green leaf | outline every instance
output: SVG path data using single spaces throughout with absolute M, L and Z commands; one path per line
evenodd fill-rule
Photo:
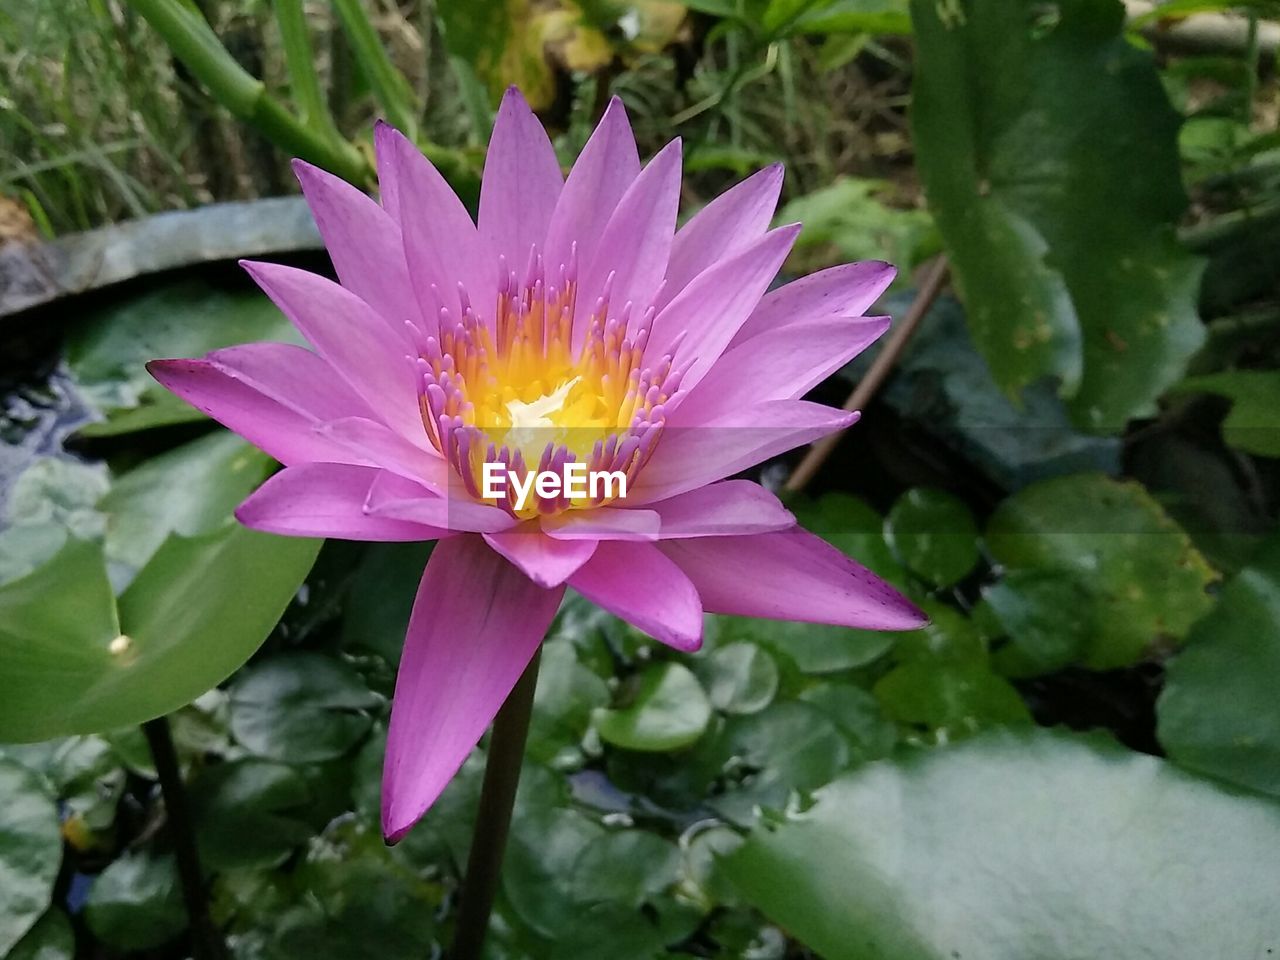
M 11 760 L 0 759 L 0 795 L 4 801 L 0 806 L 0 887 L 5 893 L 0 899 L 0 955 L 5 955 L 35 926 L 50 904 L 61 861 L 61 839 L 57 809 L 53 798 L 47 794 L 38 775 Z
M 108 558 L 138 570 L 150 560 L 171 532 L 190 537 L 210 532 L 230 518 L 233 509 L 264 480 L 273 461 L 230 432 L 218 431 L 148 460 L 117 479 L 97 507 L 108 515 L 105 552 Z
M 73 931 L 67 916 L 60 910 L 50 909 L 36 924 L 5 956 L 5 960 L 75 960 L 75 940 Z
M 573 897 L 583 903 L 606 901 L 635 908 L 655 900 L 676 882 L 680 865 L 680 852 L 674 844 L 644 830 L 629 829 L 605 832 L 588 843 L 575 860 L 570 882 Z
M 1157 705 L 1159 739 L 1171 758 L 1183 766 L 1280 797 L 1280 712 L 1276 708 L 1276 678 L 1280 676 L 1280 541 L 1273 539 L 1261 550 L 1252 563 L 1225 586 L 1216 607 L 1192 629 L 1186 648 L 1169 664 L 1165 686 Z
M 0 585 L 30 574 L 62 550 L 69 535 L 84 540 L 101 538 L 106 520 L 94 506 L 109 484 L 105 467 L 59 457 L 43 457 L 33 461 L 20 472 L 9 489 L 0 523 Z
M 912 29 L 907 0 L 829 0 L 814 4 L 814 9 L 799 18 L 795 28 L 796 32 L 824 34 L 849 33 L 866 33 L 880 35 L 910 35 Z
M 703 660 L 697 662 L 695 668 L 705 682 L 710 702 L 716 709 L 733 714 L 755 713 L 769 705 L 778 691 L 780 676 L 776 661 L 765 649 L 752 643 L 738 642 L 716 648 Z
M 168 424 L 203 419 L 203 414 L 157 384 L 144 369 L 150 359 L 199 356 L 214 349 L 247 342 L 269 340 L 298 342 L 298 336 L 284 317 L 262 293 L 242 289 L 230 291 L 200 281 L 186 280 L 92 311 L 79 326 L 67 346 L 67 360 L 84 396 L 107 419 L 81 431 L 84 435 L 107 436 Z
M 127 727 L 175 710 L 217 685 L 248 659 L 272 629 L 309 570 L 319 546 L 319 541 L 270 536 L 229 524 L 212 533 L 190 539 L 171 535 L 116 602 L 112 597 L 100 545 L 71 540 L 55 559 L 27 577 L 0 588 L 0 739 L 27 741 Z M 48 596 L 59 596 L 59 604 L 48 604 Z
M 230 725 L 236 740 L 258 756 L 293 764 L 331 760 L 344 754 L 368 733 L 373 721 L 367 712 L 379 706 L 383 700 L 370 690 L 356 672 L 338 660 L 312 653 L 302 653 L 268 659 L 242 673 L 231 688 Z
M 711 717 L 711 706 L 703 689 L 694 674 L 680 664 L 669 662 L 651 664 L 641 676 L 633 697 L 628 704 L 618 709 L 600 709 L 594 713 L 594 725 L 600 736 L 607 743 L 630 750 L 663 752 L 680 749 L 695 742 L 705 730 Z
M 1011 394 L 1044 377 L 1057 378 L 1075 422 L 1097 432 L 1118 431 L 1132 417 L 1153 413 L 1155 399 L 1179 377 L 1205 336 L 1195 308 L 1201 261 L 1183 252 L 1173 230 L 1185 208 L 1177 148 L 1178 114 L 1170 107 L 1150 54 L 1133 48 L 1122 35 L 1124 10 L 1111 0 L 1064 0 L 1049 7 L 990 0 L 912 0 L 917 45 L 913 95 L 913 124 L 922 179 L 966 301 L 971 332 L 1001 386 Z
M 952 738 L 990 724 L 1016 724 L 1030 721 L 1030 714 L 1016 689 L 994 672 L 985 660 L 955 662 L 919 660 L 900 665 L 877 682 L 873 691 L 889 716 L 902 723 L 923 726 Z
M 897 740 L 898 731 L 885 715 L 879 703 L 870 692 L 852 684 L 832 683 L 823 682 L 808 688 L 800 694 L 799 700 L 816 706 L 834 722 L 850 744 L 851 758 L 860 761 L 878 759 L 889 754 Z
M 1093 599 L 1088 588 L 1074 576 L 1059 569 L 1012 570 L 998 583 L 982 591 L 987 604 L 1011 642 L 997 654 L 997 663 L 1006 675 L 1022 677 L 1039 675 L 1059 670 L 1083 660 L 1094 635 L 1094 627 L 1089 618 L 1075 614 L 1064 615 L 1065 611 L 1089 610 Z
M 342 610 L 342 637 L 344 644 L 372 650 L 393 666 L 399 662 L 415 596 L 432 547 L 430 543 L 370 543 L 351 581 Z
M 885 540 L 904 565 L 935 586 L 946 587 L 958 582 L 974 568 L 979 558 L 977 524 L 969 508 L 962 500 L 944 491 L 926 488 L 913 488 L 902 495 L 894 504 L 885 520 Z
M 84 913 L 89 929 L 104 943 L 121 950 L 144 950 L 159 946 L 174 938 L 186 928 L 187 919 L 180 894 L 176 863 L 171 856 L 155 856 L 134 852 L 115 860 L 95 880 L 90 890 Z
M 722 863 L 726 874 L 752 904 L 827 960 L 956 960 L 1078 960 L 1085 957 L 1263 957 L 1267 948 L 1280 948 L 1273 906 L 1280 894 L 1280 807 L 1256 798 L 1232 795 L 1159 759 L 1126 751 L 1108 742 L 1037 730 L 1018 734 L 1002 732 L 862 768 L 819 791 L 813 807 L 770 830 L 758 830 Z
M 1088 624 L 1090 635 L 1082 662 L 1098 670 L 1130 665 L 1142 659 L 1159 643 L 1178 642 L 1213 603 L 1206 591 L 1216 575 L 1188 537 L 1140 484 L 1113 480 L 1096 474 L 1081 474 L 1049 480 L 1029 487 L 1006 500 L 990 518 L 985 541 L 993 559 L 1008 570 L 1063 574 L 1079 584 L 1085 599 L 1068 612 Z M 1038 590 L 1023 598 L 1025 603 L 1056 602 L 1056 594 Z M 1046 619 L 1067 614 L 1056 607 L 1042 612 Z M 1017 590 L 1020 582 L 1010 582 L 1008 590 Z
M 287 765 L 248 758 L 205 768 L 190 784 L 193 814 L 202 861 L 209 869 L 220 870 L 277 866 L 312 835 L 311 827 L 299 818 L 314 798 L 306 782 L 296 769 Z
M 1277 424 L 1277 412 L 1280 408 L 1280 370 L 1234 370 L 1187 378 L 1175 387 L 1176 392 L 1200 391 L 1224 396 L 1231 401 L 1231 408 L 1222 425 L 1223 439 L 1232 447 L 1264 457 L 1280 457 L 1280 428 Z
M 528 746 L 529 755 L 543 762 L 551 762 L 563 749 L 576 747 L 590 727 L 592 711 L 606 705 L 609 700 L 609 690 L 604 680 L 579 662 L 572 645 L 567 639 L 552 639 L 543 643 Z

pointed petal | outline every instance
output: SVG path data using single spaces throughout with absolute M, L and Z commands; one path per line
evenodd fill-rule
M 633 302 L 635 314 L 643 313 L 657 293 L 667 267 L 677 217 L 681 176 L 681 143 L 675 139 L 654 157 L 624 194 L 609 220 L 595 250 L 586 249 L 579 243 L 578 252 L 583 261 L 575 318 L 575 346 L 580 344 L 586 330 L 586 323 L 610 275 L 614 276 L 611 298 L 611 314 L 619 313 L 627 302 Z
M 691 390 L 716 362 L 758 303 L 789 253 L 800 228 L 798 223 L 772 231 L 734 255 L 720 261 L 697 277 L 656 316 L 645 357 L 651 361 L 666 354 L 677 336 L 685 335 L 676 354 L 677 364 L 684 358 L 693 358 L 682 379 L 682 389 Z
M 434 549 L 417 594 L 397 678 L 383 774 L 382 829 L 389 842 L 399 841 L 430 807 L 474 747 L 534 655 L 558 607 L 564 588 L 548 590 L 538 587 L 477 537 L 463 536 L 440 542 Z
M 402 133 L 380 118 L 374 125 L 374 144 L 379 191 L 380 204 L 390 217 L 399 225 L 400 214 L 399 179 L 398 166 L 395 159 L 397 137 L 401 140 L 405 139 Z
M 736 537 L 716 537 L 663 542 L 660 549 L 676 562 L 695 584 L 706 611 L 773 619 L 844 625 L 866 629 L 911 630 L 926 624 L 927 618 L 893 588 L 824 541 L 798 527 L 791 531 Z
M 864 261 L 840 265 L 798 279 L 767 294 L 739 331 L 733 342 L 735 346 L 761 333 L 795 323 L 824 319 L 861 315 L 874 304 L 896 275 L 896 267 L 881 261 Z
M 484 166 L 479 206 L 479 236 L 486 256 L 496 271 L 499 255 L 505 256 L 508 266 L 520 275 L 528 260 L 531 247 L 536 244 L 541 249 L 546 239 L 548 227 L 562 188 L 562 176 L 554 149 L 544 129 L 517 88 L 513 86 L 506 91 L 497 115 Z
M 423 485 L 438 496 L 444 495 L 449 485 L 450 471 L 447 463 L 434 450 L 416 446 L 380 422 L 360 417 L 348 417 L 318 424 L 314 429 L 321 435 L 348 450 L 361 462 L 371 463 L 392 473 Z
M 495 550 L 516 566 L 538 585 L 547 588 L 561 585 L 586 562 L 596 550 L 597 542 L 589 539 L 573 540 L 556 540 L 544 534 L 535 523 L 529 523 L 505 532 L 484 535 L 486 542 Z
M 341 179 L 300 160 L 294 160 L 293 166 L 340 282 L 383 318 L 392 334 L 403 342 L 407 351 L 410 345 L 405 333 L 404 320 L 419 320 L 419 312 L 406 269 L 400 228 L 393 218 L 369 196 Z
M 675 430 L 666 430 L 651 459 L 641 472 L 634 489 L 628 491 L 628 503 L 637 506 L 654 503 L 733 475 L 771 457 L 849 426 L 857 420 L 859 415 L 804 401 L 769 401 L 737 409 L 716 420 Z
M 455 320 L 462 316 L 457 286 L 463 284 L 471 302 L 487 312 L 496 295 L 497 264 L 484 259 L 477 231 L 466 208 L 432 163 L 402 134 L 393 130 L 383 135 L 384 148 L 390 153 L 389 165 L 394 169 L 394 193 L 400 205 L 399 220 L 403 234 L 405 258 L 414 292 L 429 333 L 434 332 L 439 309 L 446 306 Z
M 622 101 L 614 97 L 572 168 L 557 203 L 547 231 L 545 255 L 548 267 L 554 271 L 569 262 L 571 245 L 577 244 L 579 255 L 584 261 L 596 250 L 605 227 L 622 197 L 639 174 L 641 169 L 637 149 Z
M 369 516 L 417 523 L 448 530 L 468 532 L 497 532 L 514 526 L 516 522 L 508 513 L 496 507 L 476 502 L 465 496 L 447 497 L 437 496 L 420 483 L 384 470 L 370 487 L 364 508 Z
M 541 519 L 542 530 L 549 536 L 563 540 L 585 539 L 598 540 L 656 540 L 659 534 L 660 524 L 659 514 L 651 510 L 611 507 L 600 507 L 589 510 L 572 511 Z
M 702 606 L 693 584 L 677 565 L 651 544 L 635 542 L 601 542 L 590 560 L 569 579 L 570 586 L 589 600 L 630 623 L 661 642 L 683 651 L 693 651 L 700 647 L 702 639 Z
M 728 415 L 736 408 L 756 402 L 798 399 L 820 382 L 842 367 L 882 335 L 890 325 L 889 317 L 864 318 L 859 317 L 811 321 L 768 331 L 730 348 L 689 394 L 677 403 L 668 405 L 668 428 L 692 427 Z
M 407 438 L 421 437 L 423 432 L 413 369 L 402 344 L 389 335 L 384 321 L 353 293 L 319 275 L 283 265 L 245 261 L 241 264 L 319 353 L 366 402 L 377 417 Z
M 309 349 L 295 344 L 268 342 L 256 342 L 237 345 L 212 351 L 205 359 L 285 407 L 313 420 L 322 421 L 354 416 L 369 417 L 374 416 L 367 403 L 347 385 L 328 362 Z
M 249 528 L 282 535 L 370 541 L 422 541 L 448 536 L 447 530 L 412 522 L 369 516 L 363 508 L 370 488 L 383 471 L 378 468 L 330 463 L 312 463 L 286 468 L 270 478 L 236 509 L 236 518 Z
M 282 463 L 288 465 L 303 464 L 318 460 L 363 461 L 362 457 L 317 434 L 314 418 L 290 408 L 265 395 L 234 372 L 211 360 L 153 360 L 147 364 L 148 371 L 166 388 Z
M 774 495 L 755 482 L 740 479 L 717 482 L 654 504 L 653 508 L 661 518 L 660 539 L 677 539 L 712 536 L 737 536 L 788 529 L 796 525 L 795 518 Z
M 766 232 L 774 214 L 783 181 L 782 164 L 773 164 L 750 176 L 711 201 L 696 214 L 676 233 L 662 293 L 658 305 L 660 310 L 698 275 L 719 261 L 758 239 Z

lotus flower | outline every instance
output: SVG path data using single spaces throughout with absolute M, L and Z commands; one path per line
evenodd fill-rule
M 485 163 L 477 223 L 430 162 L 400 132 L 381 124 L 374 135 L 381 202 L 305 162 L 295 168 L 340 282 L 280 264 L 243 264 L 311 346 L 253 343 L 215 351 L 202 359 L 156 360 L 148 368 L 163 385 L 285 465 L 236 510 L 243 525 L 277 534 L 375 541 L 437 540 L 417 593 L 395 689 L 384 773 L 382 819 L 387 839 L 397 840 L 425 813 L 466 758 L 533 657 L 568 587 L 662 642 L 684 652 L 699 648 L 704 611 L 880 629 L 914 629 L 924 617 L 892 588 L 804 529 L 772 493 L 735 475 L 768 458 L 850 425 L 857 417 L 799 397 L 883 334 L 890 320 L 861 316 L 893 279 L 889 264 L 868 261 L 835 267 L 768 291 L 800 227 L 769 228 L 783 179 L 780 165 L 761 170 L 713 200 L 677 231 L 682 149 L 674 140 L 642 168 L 622 103 L 614 99 L 566 179 L 544 129 L 514 87 L 501 103 Z M 513 480 L 573 463 L 626 476 L 627 491 L 484 496 L 484 463 L 498 464 Z

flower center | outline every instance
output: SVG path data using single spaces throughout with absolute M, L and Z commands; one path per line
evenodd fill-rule
M 575 339 L 573 325 L 577 294 L 576 246 L 550 282 L 535 246 L 522 284 L 500 257 L 498 294 L 492 317 L 479 314 L 460 285 L 453 311 L 436 289 L 439 336 L 427 336 L 409 323 L 416 347 L 420 410 L 428 438 L 450 463 L 469 496 L 482 501 L 483 464 L 492 462 L 519 479 L 531 472 L 562 471 L 568 462 L 583 462 L 588 472 L 622 472 L 630 485 L 652 453 L 665 423 L 665 406 L 679 389 L 680 371 L 673 369 L 670 354 L 648 367 L 643 360 L 654 312 L 651 307 L 636 319 L 630 301 L 614 312 L 610 300 L 612 277 L 607 280 L 581 334 Z M 531 497 L 519 508 L 509 484 L 507 496 L 486 499 L 523 518 L 603 505 L 609 495 Z

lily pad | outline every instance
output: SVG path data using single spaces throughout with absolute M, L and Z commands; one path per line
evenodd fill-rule
M 711 717 L 711 706 L 697 676 L 678 663 L 664 662 L 650 665 L 641 676 L 633 697 L 628 704 L 616 709 L 598 709 L 594 715 L 594 727 L 605 742 L 628 750 L 662 752 L 688 747 L 702 736 Z
M 85 918 L 89 927 L 102 942 L 122 950 L 133 951 L 150 949 L 173 939 L 187 927 L 187 918 L 181 897 L 176 863 L 171 856 L 154 856 L 140 853 L 129 853 L 114 861 L 95 880 L 85 907 Z
M 952 960 L 961 957 L 989 960 L 1076 960 L 1083 957 L 1261 957 L 1280 949 L 1280 926 L 1273 907 L 1280 895 L 1280 805 L 1227 792 L 1156 758 L 1129 752 L 1107 741 L 1036 730 L 992 733 L 957 745 L 866 766 L 820 790 L 812 807 L 770 829 L 759 829 L 721 865 L 748 901 L 827 960 Z
M 968 506 L 957 497 L 944 491 L 926 488 L 914 488 L 904 493 L 894 504 L 884 521 L 885 540 L 904 565 L 933 585 L 940 587 L 950 586 L 962 579 L 975 567 L 979 559 L 977 524 Z
M 1185 767 L 1280 797 L 1280 712 L 1276 707 L 1276 678 L 1280 676 L 1280 541 L 1271 540 L 1250 565 L 1226 585 L 1214 610 L 1193 627 L 1185 649 L 1169 664 L 1164 690 L 1157 705 L 1159 739 L 1173 759 Z
M 1009 571 L 1038 571 L 1046 575 L 1057 572 L 1079 584 L 1085 599 L 1067 613 L 1055 607 L 1042 616 L 1068 615 L 1086 623 L 1090 637 L 1081 660 L 1095 670 L 1122 667 L 1139 661 L 1158 645 L 1179 643 L 1194 622 L 1213 605 L 1207 590 L 1216 574 L 1188 537 L 1139 483 L 1118 481 L 1094 474 L 1082 474 L 1046 481 L 1023 490 L 1001 504 L 989 521 L 985 540 L 992 557 Z M 1054 596 L 1039 590 L 1024 597 L 1025 603 L 1054 602 Z M 1007 589 L 1017 591 L 1019 583 L 1011 581 Z
M 709 699 L 715 708 L 730 714 L 748 714 L 764 709 L 773 699 L 778 690 L 780 674 L 776 661 L 766 650 L 755 644 L 739 642 L 718 647 L 696 666 L 706 683 Z

